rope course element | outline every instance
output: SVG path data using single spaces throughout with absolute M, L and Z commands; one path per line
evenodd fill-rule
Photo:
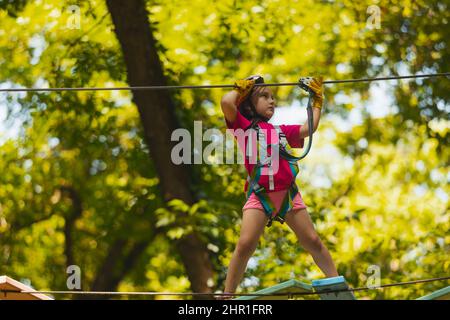
M 9 293 L 24 294 L 64 294 L 87 295 L 99 295 L 122 296 L 201 296 L 214 296 L 218 297 L 223 296 L 229 297 L 234 296 L 286 296 L 290 297 L 297 296 L 303 296 L 323 294 L 325 292 L 299 292 L 267 293 L 201 293 L 189 292 L 185 293 L 169 292 L 139 292 L 95 291 L 24 291 L 4 290 L 0 290 L 0 293 L 5 294 Z M 424 279 L 380 285 L 375 287 L 364 287 L 335 290 L 326 291 L 326 293 L 365 291 L 391 287 L 408 285 L 440 281 L 449 280 L 450 276 L 443 277 Z
M 37 92 L 83 91 L 101 91 L 112 90 L 116 91 L 125 90 L 159 90 L 182 89 L 202 89 L 225 88 L 234 88 L 234 85 L 228 85 L 223 84 L 219 85 L 179 85 L 157 86 L 136 86 L 114 87 L 71 87 L 49 88 L 0 88 L 0 92 Z M 353 83 L 362 82 L 382 81 L 419 78 L 450 77 L 450 72 L 444 72 L 446 73 L 423 74 L 400 76 L 393 76 L 373 78 L 367 78 L 340 80 L 331 80 L 323 81 L 323 84 Z M 255 84 L 255 86 L 265 86 L 269 87 L 271 86 L 275 87 L 280 86 L 297 86 L 299 82 L 287 82 L 285 83 L 273 83 Z

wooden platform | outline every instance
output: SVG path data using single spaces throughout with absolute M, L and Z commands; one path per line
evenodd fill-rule
M 348 289 L 349 287 L 343 276 L 338 277 L 317 280 L 313 280 L 312 285 L 292 279 L 276 285 L 254 292 L 258 294 L 268 294 L 265 296 L 242 296 L 233 300 L 285 300 L 290 298 L 297 299 L 314 299 L 315 295 L 306 295 L 304 296 L 292 294 L 293 293 L 314 292 L 318 292 L 321 300 L 356 300 L 356 299 L 352 292 L 348 292 L 328 293 L 328 291 Z M 278 295 L 269 295 L 275 293 Z
M 337 292 L 330 292 L 328 291 L 343 290 L 350 289 L 344 277 L 343 276 L 339 276 L 335 277 L 317 280 L 313 280 L 312 285 L 315 291 L 319 293 L 321 300 L 356 300 L 355 296 L 354 296 L 353 292 L 349 291 Z
M 448 286 L 429 294 L 424 296 L 417 299 L 415 300 L 450 300 L 450 286 Z
M 10 291 L 14 291 L 18 292 L 25 291 L 34 291 L 34 289 L 20 282 L 6 276 L 0 276 L 0 300 L 54 300 L 48 296 L 43 294 L 27 293 L 4 292 L 1 290 Z
M 270 294 L 266 296 L 242 296 L 232 300 L 287 300 L 289 297 L 289 293 L 309 292 L 313 292 L 311 285 L 293 279 L 281 283 L 255 292 L 255 293 L 260 294 Z M 270 296 L 274 293 L 281 294 L 277 295 Z M 295 298 L 303 298 L 300 296 L 295 296 Z M 286 295 L 280 295 L 284 293 Z
M 264 296 L 251 295 L 247 296 L 242 296 L 232 300 L 276 300 L 299 299 L 314 299 L 315 295 L 306 295 L 304 296 L 292 294 L 294 293 L 311 292 L 317 292 L 321 300 L 357 300 L 352 291 L 332 292 L 338 290 L 344 290 L 349 288 L 348 284 L 343 276 L 328 278 L 317 280 L 313 280 L 311 285 L 303 282 L 292 279 L 281 283 L 255 292 L 258 294 L 267 294 Z M 448 286 L 417 299 L 415 300 L 450 300 L 450 286 Z M 281 295 L 269 295 L 273 293 L 280 294 Z

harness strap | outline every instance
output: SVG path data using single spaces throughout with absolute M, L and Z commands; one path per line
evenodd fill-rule
M 273 216 L 273 213 L 277 210 L 267 193 L 264 187 L 258 184 L 263 167 L 269 164 L 269 190 L 273 190 L 274 186 L 273 169 L 271 165 L 273 150 L 270 157 L 267 156 L 267 142 L 263 130 L 259 130 L 258 126 L 256 126 L 257 132 L 257 142 L 261 145 L 260 152 L 260 157 L 262 161 L 258 160 L 251 173 L 247 179 L 248 183 L 247 200 L 254 192 L 260 201 L 266 215 L 269 219 L 267 226 L 270 227 L 273 221 L 274 220 L 284 224 L 286 213 L 290 211 L 293 207 L 293 201 L 298 192 L 295 180 L 299 170 L 297 164 L 298 158 L 290 154 L 286 149 L 289 145 L 284 134 L 278 126 L 274 126 L 277 132 L 280 144 L 279 153 L 282 157 L 288 161 L 294 180 L 287 192 L 277 214 Z M 246 150 L 252 149 L 252 145 L 249 142 Z M 268 144 L 271 146 L 279 147 L 277 144 Z M 249 140 L 252 135 L 250 131 Z M 247 150 L 247 155 L 250 153 Z
M 250 177 L 248 178 L 249 184 L 247 194 L 247 200 L 251 195 L 254 192 L 262 204 L 265 214 L 269 219 L 267 226 L 270 227 L 273 220 L 279 221 L 280 223 L 284 223 L 285 216 L 293 207 L 293 203 L 294 199 L 298 192 L 298 189 L 295 182 L 295 178 L 298 173 L 298 167 L 296 162 L 289 161 L 289 163 L 294 179 L 291 185 L 286 194 L 278 212 L 274 217 L 272 213 L 276 212 L 276 208 L 267 193 L 264 187 L 258 184 L 257 182 L 260 176 L 261 166 L 255 166 Z

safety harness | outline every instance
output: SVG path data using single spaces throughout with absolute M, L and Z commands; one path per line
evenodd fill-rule
M 253 192 L 260 201 L 264 209 L 266 215 L 269 219 L 267 227 L 272 225 L 273 220 L 284 223 L 286 213 L 290 211 L 293 207 L 293 201 L 298 192 L 298 188 L 295 182 L 299 170 L 297 162 L 305 157 L 308 153 L 312 144 L 313 116 L 311 94 L 307 106 L 309 136 L 308 145 L 304 153 L 299 157 L 292 155 L 285 135 L 281 130 L 279 126 L 274 126 L 278 137 L 278 142 L 273 144 L 267 144 L 266 136 L 258 124 L 259 121 L 253 121 L 251 125 L 246 129 L 249 130 L 246 152 L 246 158 L 252 157 L 252 144 L 251 140 L 254 135 L 251 130 L 256 130 L 257 144 L 257 150 L 260 150 L 260 155 L 251 173 L 247 178 L 248 184 L 248 190 L 246 195 L 247 201 Z M 277 214 L 273 215 L 276 210 L 276 208 L 270 199 L 264 187 L 259 184 L 263 169 L 267 167 L 269 182 L 269 190 L 274 190 L 274 182 L 272 162 L 274 156 L 279 156 L 287 161 L 292 172 L 293 180 Z M 272 147 L 270 157 L 267 153 L 268 147 Z

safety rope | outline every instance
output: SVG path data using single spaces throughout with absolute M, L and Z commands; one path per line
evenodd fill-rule
M 221 85 L 179 85 L 157 86 L 135 86 L 113 87 L 76 87 L 46 88 L 0 88 L 0 92 L 39 92 L 62 91 L 97 91 L 116 90 L 114 91 L 123 90 L 131 90 L 135 91 L 140 90 L 158 90 L 181 89 L 202 89 L 225 88 L 234 88 L 234 85 L 227 85 L 223 84 Z M 346 80 L 331 80 L 323 81 L 323 84 L 349 83 L 394 80 L 403 79 L 422 78 L 445 77 L 450 77 L 450 72 L 446 72 L 444 73 L 424 74 L 400 76 L 393 76 L 373 78 L 348 79 Z M 299 82 L 287 82 L 285 83 L 270 83 L 256 84 L 253 86 L 271 86 L 275 87 L 280 86 L 297 86 Z
M 425 279 L 421 279 L 410 281 L 387 284 L 376 286 L 330 290 L 322 292 L 304 292 L 262 293 L 203 293 L 187 292 L 183 293 L 179 292 L 133 292 L 101 291 L 45 291 L 29 290 L 17 291 L 0 289 L 0 293 L 7 294 L 7 293 L 24 294 L 65 294 L 88 295 L 135 296 L 137 295 L 142 296 L 217 296 L 215 297 L 224 296 L 228 297 L 235 296 L 289 296 L 287 297 L 299 296 L 316 295 L 332 293 L 362 291 L 372 290 L 398 286 L 408 285 L 431 282 L 441 281 L 450 279 L 450 275 L 446 277 L 442 277 Z

